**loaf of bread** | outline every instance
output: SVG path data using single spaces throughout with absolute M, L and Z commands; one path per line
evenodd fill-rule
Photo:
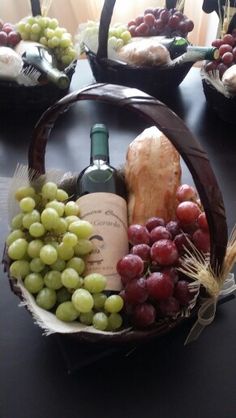
M 130 42 L 120 48 L 118 52 L 118 59 L 124 61 L 129 64 L 139 66 L 158 66 L 165 65 L 169 64 L 171 60 L 169 52 L 167 48 L 163 45 L 154 37 L 146 37 L 142 38 L 135 38 Z
M 166 222 L 175 218 L 176 200 L 176 191 L 180 183 L 181 173 L 180 158 L 179 154 L 165 135 L 154 126 L 145 130 L 130 143 L 127 152 L 124 170 L 124 174 L 128 192 L 128 212 L 129 224 L 145 224 L 148 218 L 155 216 L 162 217 Z

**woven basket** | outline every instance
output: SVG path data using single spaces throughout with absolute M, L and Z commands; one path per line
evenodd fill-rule
M 108 59 L 107 54 L 107 50 L 108 32 L 111 19 L 116 0 L 105 0 L 104 3 L 101 15 L 99 27 L 99 42 L 97 54 L 93 53 L 89 48 L 85 46 L 85 51 L 91 67 L 94 76 L 97 82 L 102 82 L 115 84 L 119 84 L 140 89 L 158 98 L 161 98 L 169 94 L 169 92 L 177 87 L 182 82 L 192 66 L 193 62 L 180 63 L 168 68 L 129 65 L 118 61 Z
M 232 97 L 227 97 L 216 89 L 212 84 L 210 84 L 207 80 L 203 79 L 202 81 L 203 89 L 205 96 L 207 102 L 211 109 L 217 114 L 219 118 L 226 122 L 231 124 L 235 124 L 236 122 L 235 116 L 236 112 L 236 96 Z
M 65 89 L 62 89 L 51 83 L 47 83 L 34 86 L 27 86 L 19 85 L 17 82 L 11 81 L 0 80 L 0 106 L 2 111 L 14 110 L 18 112 L 26 112 L 29 110 L 38 110 L 42 111 L 46 109 L 66 94 L 68 93 L 69 87 Z M 41 15 L 41 10 L 39 0 L 30 0 L 31 6 L 32 16 Z M 75 71 L 76 65 L 76 59 L 71 65 L 63 70 L 68 77 L 70 82 Z
M 217 181 L 210 165 L 209 158 L 180 118 L 161 102 L 137 89 L 128 89 L 120 85 L 102 84 L 94 84 L 79 91 L 69 94 L 56 103 L 44 113 L 35 127 L 29 149 L 28 158 L 28 168 L 35 170 L 41 174 L 45 174 L 45 154 L 47 142 L 51 131 L 58 117 L 73 104 L 81 100 L 92 100 L 120 107 L 127 112 L 133 112 L 150 124 L 159 128 L 169 139 L 183 158 L 189 169 L 208 219 L 211 242 L 211 252 L 210 256 L 211 266 L 215 270 L 220 268 L 224 259 L 227 242 L 227 227 L 223 199 Z M 70 336 L 79 341 L 96 342 L 112 344 L 144 341 L 170 331 L 185 319 L 180 316 L 176 319 L 169 319 L 157 324 L 146 330 L 137 330 L 133 329 L 118 333 L 106 334 L 87 332 L 82 331 Z M 14 279 L 10 278 L 11 289 L 20 297 L 21 295 Z M 5 251 L 4 260 L 5 271 L 9 272 L 9 260 Z M 194 309 L 194 314 L 199 307 L 198 302 Z

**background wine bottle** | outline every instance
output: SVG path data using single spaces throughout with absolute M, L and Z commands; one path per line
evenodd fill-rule
M 106 275 L 108 284 L 106 290 L 121 290 L 121 285 L 120 278 L 117 273 L 116 266 L 118 260 L 128 253 L 127 220 L 126 187 L 122 177 L 115 168 L 110 165 L 108 140 L 109 136 L 106 126 L 102 124 L 95 124 L 92 128 L 90 133 L 91 141 L 90 165 L 83 170 L 78 177 L 77 184 L 77 195 L 81 218 L 87 220 L 93 224 L 94 230 L 93 236 L 90 238 L 94 245 L 94 251 L 87 257 L 86 264 L 86 273 L 96 272 Z
M 55 58 L 51 52 L 43 45 L 32 41 L 21 41 L 16 47 L 15 49 L 22 57 L 25 63 L 34 67 L 49 81 L 53 83 L 63 90 L 69 87 L 70 81 L 68 77 L 64 72 L 57 69 L 57 63 Z
M 199 60 L 203 59 L 212 60 L 217 60 L 219 57 L 219 52 L 218 48 L 214 47 L 200 46 L 196 46 L 190 45 L 186 38 L 178 37 L 173 38 L 165 38 L 165 37 L 161 39 L 161 43 L 168 49 L 172 60 L 185 54 L 185 59 L 192 60 Z

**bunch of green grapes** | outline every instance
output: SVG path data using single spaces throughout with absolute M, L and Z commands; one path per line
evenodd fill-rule
M 23 280 L 25 288 L 35 297 L 36 304 L 44 309 L 54 312 L 58 319 L 68 322 L 77 321 L 87 325 L 91 325 L 100 330 L 115 330 L 120 328 L 122 324 L 122 318 L 119 312 L 123 307 L 123 300 L 120 296 L 115 294 L 108 296 L 105 291 L 106 285 L 106 277 L 96 272 L 88 274 L 85 273 L 86 265 L 86 255 L 92 251 L 93 245 L 89 239 L 93 229 L 90 223 L 79 218 L 79 208 L 76 202 L 69 200 L 68 193 L 52 182 L 46 182 L 40 191 L 36 192 L 35 188 L 28 186 L 19 188 L 15 193 L 15 197 L 19 203 L 20 212 L 11 220 L 11 231 L 6 240 L 8 255 L 11 261 L 10 268 L 10 277 Z
M 36 16 L 34 17 L 30 16 L 21 20 L 17 25 L 17 29 L 21 36 L 22 40 L 29 40 L 41 43 L 43 45 L 53 50 L 58 61 L 60 63 L 65 67 L 69 65 L 76 58 L 77 54 L 75 48 L 74 48 L 71 34 L 67 32 L 65 28 L 59 26 L 57 18 L 52 18 L 40 16 Z

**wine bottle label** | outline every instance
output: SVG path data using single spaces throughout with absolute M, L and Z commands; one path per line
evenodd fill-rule
M 128 253 L 127 220 L 127 205 L 125 200 L 116 194 L 99 192 L 85 195 L 81 197 L 77 200 L 80 210 L 80 218 L 86 220 L 92 224 L 94 229 L 90 239 L 94 246 L 94 250 L 90 253 L 86 259 L 86 274 L 96 272 L 104 275 L 107 279 L 107 290 L 114 290 L 119 291 L 122 287 L 120 277 L 116 271 L 116 267 L 118 260 Z

